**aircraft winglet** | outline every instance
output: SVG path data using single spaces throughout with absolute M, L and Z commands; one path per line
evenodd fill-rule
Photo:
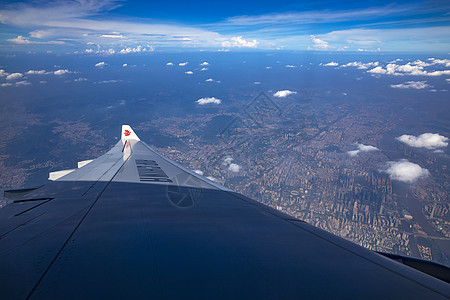
M 128 125 L 122 125 L 121 139 L 124 144 L 126 140 L 133 140 L 140 141 L 139 137 L 136 135 L 132 128 Z

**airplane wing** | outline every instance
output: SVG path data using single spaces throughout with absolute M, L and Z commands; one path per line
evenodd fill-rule
M 50 175 L 54 181 L 34 190 L 11 191 L 8 195 L 16 200 L 0 210 L 0 299 L 143 298 L 316 298 L 379 298 L 445 299 L 450 297 L 450 287 L 448 283 L 402 264 L 399 258 L 393 259 L 368 250 L 259 203 L 213 182 L 184 168 L 159 154 L 139 139 L 130 126 L 124 125 L 122 129 L 122 139 L 108 152 L 95 160 L 81 163 L 80 168 Z M 442 267 L 444 277 L 449 276 L 448 268 Z

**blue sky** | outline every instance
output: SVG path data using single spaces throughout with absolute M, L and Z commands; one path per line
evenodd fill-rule
M 446 1 L 410 1 L 406 2 L 374 1 L 229 1 L 123 1 L 103 0 L 57 1 L 30 1 L 26 2 L 4 1 L 0 6 L 0 48 L 2 52 L 35 51 L 105 53 L 158 51 L 171 50 L 271 50 L 364 51 L 437 52 L 448 54 L 450 50 L 450 3 Z

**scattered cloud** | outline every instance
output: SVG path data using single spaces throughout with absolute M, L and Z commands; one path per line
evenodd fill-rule
M 128 65 L 129 64 L 125 63 L 121 66 L 123 67 L 127 67 Z
M 332 62 L 327 63 L 322 66 L 336 66 L 340 65 L 336 62 L 332 61 Z
M 308 46 L 308 50 L 328 50 L 330 47 L 329 43 L 321 39 L 320 39 L 313 35 L 310 36 L 310 37 L 313 44 L 312 46 Z
M 19 79 L 23 77 L 23 74 L 21 73 L 13 73 L 11 74 L 10 74 L 6 76 L 6 80 L 15 80 Z
M 256 40 L 248 41 L 242 38 L 242 36 L 235 36 L 237 37 L 232 37 L 231 40 L 226 41 L 222 42 L 222 46 L 225 47 L 233 47 L 244 48 L 242 47 L 251 48 L 255 48 L 258 46 L 259 42 Z
M 169 66 L 173 66 L 174 64 L 171 62 L 169 62 L 165 65 Z
M 30 70 L 25 73 L 27 75 L 40 75 L 49 74 L 45 71 L 47 70 Z
M 197 103 L 201 105 L 210 104 L 221 104 L 221 100 L 217 98 L 213 97 L 205 97 L 196 101 Z
M 261 82 L 257 81 L 255 81 L 254 84 L 257 85 L 261 84 Z
M 52 72 L 55 73 L 53 74 L 59 76 L 64 75 L 72 72 L 66 69 L 61 69 L 56 71 Z
M 108 66 L 108 64 L 102 61 L 102 62 L 97 63 L 96 62 L 95 67 L 100 68 L 102 68 L 106 66 L 107 64 Z
M 0 69 L 0 77 L 6 76 L 10 74 L 6 72 L 2 69 Z
M 391 179 L 408 183 L 412 183 L 418 179 L 426 177 L 430 175 L 429 171 L 427 169 L 423 168 L 418 164 L 412 163 L 405 159 L 395 162 L 393 161 L 388 162 L 384 168 L 381 171 L 388 174 Z
M 205 67 L 204 67 L 201 69 L 199 70 L 201 71 L 205 71 L 209 69 Z
M 370 145 L 358 144 L 357 145 L 357 150 L 355 150 L 347 151 L 347 154 L 353 157 L 358 155 L 361 152 L 367 152 L 379 150 L 378 148 Z
M 199 170 L 193 170 L 193 172 L 199 175 L 203 176 L 204 172 L 203 174 L 203 171 Z
M 432 150 L 439 148 L 447 147 L 448 145 L 449 138 L 436 133 L 425 133 L 418 136 L 408 135 L 403 135 L 396 138 L 397 140 L 406 144 L 412 147 L 424 148 Z
M 297 94 L 297 92 L 296 91 L 284 90 L 280 90 L 273 94 L 273 96 L 281 98 L 284 98 L 290 95 Z
M 12 86 L 12 83 L 3 83 L 2 82 L 1 87 L 5 87 Z
M 204 66 L 211 65 L 207 62 L 205 61 L 203 62 L 199 65 Z
M 426 83 L 426 81 L 409 81 L 402 84 L 391 85 L 390 84 L 391 88 L 408 89 L 424 89 L 432 86 Z
M 187 62 L 182 62 L 177 65 L 181 66 L 185 66 L 189 63 Z
M 368 69 L 370 67 L 375 67 L 379 65 L 379 62 L 370 62 L 366 63 L 358 62 L 354 61 L 340 66 L 343 67 L 357 67 L 359 69 Z
M 76 82 L 88 81 L 87 80 L 87 78 L 80 77 L 76 79 L 73 80 Z
M 139 46 L 132 48 L 134 47 L 126 47 L 120 50 L 119 53 L 120 54 L 140 53 L 143 52 L 152 52 L 155 50 L 153 46 L 149 45 L 146 47 L 139 45 Z M 110 54 L 114 54 L 114 50 L 112 49 L 110 49 Z
M 66 43 L 62 41 L 48 41 L 44 42 L 40 41 L 33 41 L 26 37 L 20 35 L 15 38 L 11 39 L 7 39 L 7 41 L 17 44 L 22 44 L 20 45 L 29 44 L 45 44 L 62 45 Z
M 17 86 L 24 86 L 31 85 L 31 83 L 27 81 L 19 81 L 14 84 Z
M 190 75 L 194 74 L 192 71 L 187 71 L 184 73 Z
M 228 170 L 232 172 L 237 173 L 241 170 L 241 166 L 237 164 L 233 163 L 232 163 L 228 166 Z
M 289 64 L 284 67 L 289 68 L 296 68 L 296 66 L 294 65 L 289 65 Z M 269 68 L 268 66 L 267 68 Z
M 213 82 L 215 81 L 211 78 L 204 80 L 207 82 Z
M 366 72 L 370 73 L 375 74 L 380 74 L 402 76 L 406 75 L 423 76 L 433 76 L 450 75 L 450 70 L 442 70 L 430 71 L 424 70 L 425 67 L 430 65 L 421 61 L 417 61 L 412 63 L 408 62 L 407 64 L 401 65 L 396 64 L 392 63 L 387 64 L 385 68 L 378 66 Z

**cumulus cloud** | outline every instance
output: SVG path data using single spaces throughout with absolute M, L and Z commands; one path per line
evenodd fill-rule
M 203 175 L 204 174 L 203 171 L 199 170 L 193 170 L 193 172 L 199 175 Z
M 332 61 L 330 62 L 322 65 L 325 66 L 336 66 L 340 65 L 336 62 Z
M 348 154 L 353 157 L 353 156 L 357 156 L 360 152 L 367 152 L 379 150 L 378 148 L 370 145 L 358 144 L 357 145 L 357 150 L 352 150 L 347 152 L 347 154 Z
M 196 102 L 201 105 L 210 104 L 221 104 L 221 100 L 217 98 L 213 97 L 203 97 L 205 98 L 198 99 Z
M 204 67 L 201 69 L 199 70 L 201 71 L 205 71 L 209 69 L 205 67 Z
M 449 138 L 446 137 L 439 134 L 433 133 L 425 133 L 418 136 L 408 135 L 403 135 L 396 138 L 397 140 L 406 144 L 412 147 L 424 148 L 428 149 L 433 150 L 437 148 L 447 147 L 448 145 Z
M 13 73 L 6 76 L 7 81 L 8 80 L 15 80 L 19 79 L 23 77 L 23 74 L 21 73 Z
M 80 77 L 76 79 L 73 80 L 76 82 L 88 81 L 87 80 L 87 78 Z
M 206 178 L 211 181 L 216 182 L 217 182 L 217 179 L 211 176 L 207 176 Z
M 0 86 L 3 87 L 13 86 L 12 85 L 12 83 L 2 83 Z
M 44 70 L 30 70 L 25 73 L 27 75 L 43 75 L 48 73 Z
M 61 69 L 53 72 L 54 74 L 55 75 L 60 76 L 66 74 L 71 73 L 69 70 L 65 69 Z
M 121 66 L 123 67 L 127 67 L 128 65 L 129 64 L 125 63 Z
M 25 45 L 32 44 L 48 44 L 59 45 L 66 44 L 62 41 L 49 41 L 47 42 L 33 41 L 26 37 L 20 35 L 15 38 L 11 39 L 7 39 L 7 41 L 17 44 Z
M 391 179 L 408 183 L 412 183 L 418 179 L 429 176 L 430 174 L 428 170 L 415 163 L 412 163 L 405 159 L 395 162 L 393 161 L 388 162 L 385 167 L 382 171 L 388 174 Z
M 370 67 L 375 67 L 379 65 L 379 62 L 372 62 L 364 63 L 355 61 L 343 65 L 340 67 L 357 67 L 359 69 L 368 69 Z
M 165 65 L 169 66 L 173 66 L 174 64 L 171 62 L 169 62 Z
M 185 66 L 189 63 L 187 62 L 183 62 L 178 64 L 180 66 Z
M 316 36 L 312 35 L 310 37 L 313 44 L 312 46 L 308 46 L 308 50 L 326 50 L 330 48 L 330 47 L 329 43 L 325 41 L 315 37 Z
M 297 94 L 297 92 L 296 91 L 284 90 L 280 90 L 273 94 L 273 96 L 281 98 L 284 98 L 290 95 Z
M 225 47 L 236 47 L 241 48 L 245 47 L 250 48 L 256 48 L 259 43 L 257 40 L 248 41 L 242 38 L 242 36 L 236 36 L 238 37 L 233 37 L 232 36 L 231 41 L 226 41 L 222 42 L 222 46 Z
M 10 74 L 6 72 L 2 69 L 0 69 L 0 77 L 6 76 Z
M 153 46 L 149 45 L 148 47 L 144 47 L 140 45 L 137 45 L 139 46 L 133 48 L 131 47 L 126 47 L 120 50 L 119 53 L 122 54 L 138 53 L 145 52 L 152 52 L 155 50 Z M 109 50 L 110 54 L 114 54 L 115 51 L 112 49 Z
M 207 82 L 213 82 L 215 81 L 211 78 L 204 80 Z
M 426 83 L 426 81 L 409 81 L 402 84 L 391 85 L 390 84 L 391 88 L 408 89 L 424 89 L 432 86 Z
M 194 73 L 191 71 L 186 71 L 185 74 L 191 75 Z
M 401 76 L 405 75 L 426 76 L 433 76 L 450 75 L 450 70 L 446 70 L 430 71 L 424 70 L 424 67 L 428 65 L 421 61 L 417 61 L 413 63 L 408 63 L 403 65 L 399 65 L 394 63 L 389 63 L 385 68 L 378 66 L 372 69 L 367 71 L 367 72 L 375 74 L 381 74 Z
M 450 59 L 443 59 L 429 58 L 428 61 L 429 59 L 432 63 L 433 64 L 441 64 L 445 66 L 446 67 L 450 67 Z
M 232 172 L 237 173 L 241 170 L 241 166 L 237 164 L 233 163 L 232 163 L 228 166 L 228 170 Z
M 296 68 L 296 66 L 294 65 L 289 65 L 289 64 L 284 67 L 289 68 Z
M 261 84 L 261 82 L 257 81 L 255 81 L 254 84 L 257 85 Z
M 19 81 L 15 83 L 17 87 L 18 86 L 24 86 L 31 85 L 31 83 L 27 81 Z
M 199 65 L 204 66 L 205 66 L 209 65 L 209 63 L 205 61 Z
M 106 66 L 108 64 L 106 63 L 102 61 L 103 62 L 100 62 L 96 64 L 95 63 L 95 67 L 100 68 L 102 68 Z

